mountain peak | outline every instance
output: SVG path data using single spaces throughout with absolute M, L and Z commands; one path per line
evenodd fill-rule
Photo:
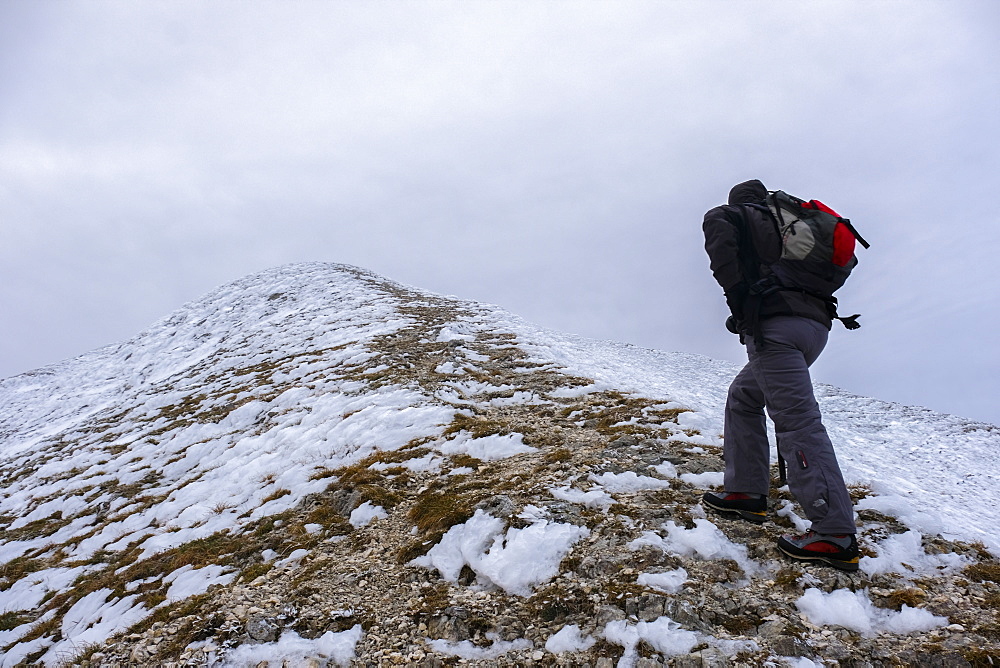
M 732 367 L 696 356 L 660 353 L 546 332 L 494 307 L 421 292 L 349 265 L 307 264 L 279 267 L 235 282 L 183 307 L 131 340 L 46 369 L 1 381 L 0 522 L 0 650 L 4 666 L 27 662 L 237 664 L 287 660 L 445 665 L 457 659 L 510 666 L 565 661 L 624 665 L 761 663 L 786 657 L 879 662 L 890 656 L 972 662 L 997 654 L 998 565 L 988 533 L 947 531 L 903 495 L 929 485 L 897 468 L 892 481 L 868 473 L 864 455 L 852 463 L 864 556 L 862 572 L 849 575 L 781 561 L 772 549 L 778 534 L 803 527 L 787 489 L 774 491 L 771 522 L 754 529 L 703 514 L 698 495 L 721 480 L 719 404 Z M 838 442 L 890 445 L 923 429 L 924 443 L 963 438 L 957 462 L 1000 443 L 996 430 L 824 389 L 821 399 Z M 958 489 L 940 518 L 972 512 Z

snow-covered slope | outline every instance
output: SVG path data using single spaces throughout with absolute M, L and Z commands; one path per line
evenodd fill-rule
M 720 482 L 718 456 L 725 389 L 737 368 L 705 358 L 586 339 L 543 330 L 495 307 L 422 293 L 350 266 L 311 264 L 278 268 L 232 283 L 181 309 L 130 341 L 0 383 L 0 666 L 30 659 L 53 665 L 84 652 L 100 651 L 112 635 L 177 616 L 185 604 L 268 579 L 267 570 L 295 569 L 380 524 L 423 539 L 402 565 L 435 574 L 451 587 L 470 586 L 529 601 L 602 539 L 605 521 L 633 534 L 620 548 L 627 553 L 656 549 L 668 560 L 730 558 L 750 581 L 772 577 L 776 568 L 725 536 L 691 502 L 697 489 Z M 1000 428 L 817 387 L 826 420 L 863 517 L 870 517 L 863 570 L 869 577 L 902 571 L 904 577 L 946 576 L 999 553 Z M 643 645 L 668 658 L 704 645 L 720 653 L 769 652 L 753 635 L 683 628 L 663 614 L 649 621 L 612 618 L 592 627 L 602 644 L 567 623 L 545 651 L 606 652 L 613 647 L 625 666 Z M 276 638 L 255 635 L 247 621 L 242 644 L 229 629 L 225 647 L 204 634 L 177 649 L 236 662 L 270 657 L 321 654 L 338 664 L 363 655 L 371 626 Z M 514 662 L 541 652 L 541 641 L 526 638 L 449 641 L 440 637 L 426 640 L 425 651 L 484 659 L 509 654 Z M 446 498 L 441 486 L 478 477 L 477 506 L 421 524 L 428 495 Z M 866 596 L 834 600 L 835 591 L 805 590 L 797 612 L 818 626 L 849 623 L 822 614 L 872 605 Z M 909 633 L 946 626 L 944 618 L 922 610 L 901 621 L 881 609 L 868 615 L 869 631 Z M 681 489 L 685 508 L 665 512 L 682 524 L 635 519 L 651 510 L 648 495 Z M 683 597 L 685 577 L 662 565 L 645 579 L 650 590 Z M 787 497 L 777 506 L 787 526 L 802 525 Z M 549 468 L 519 478 L 516 467 L 541 461 Z M 486 480 L 496 467 L 506 467 L 514 483 Z M 612 452 L 638 464 L 634 471 L 607 459 Z M 507 501 L 489 503 L 483 485 Z M 632 519 L 613 511 L 635 503 Z M 949 550 L 950 541 L 984 546 Z

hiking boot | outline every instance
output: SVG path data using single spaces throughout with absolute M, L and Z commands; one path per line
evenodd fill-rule
M 741 519 L 755 523 L 760 524 L 766 520 L 767 498 L 763 496 L 756 497 L 741 493 L 725 493 L 720 496 L 713 493 L 705 493 L 702 498 L 702 505 L 716 512 L 728 517 Z
M 859 550 L 855 535 L 851 534 L 835 535 L 821 534 L 811 531 L 798 536 L 782 536 L 777 542 L 777 546 L 780 551 L 793 559 L 807 561 L 817 561 L 844 571 L 857 571 L 859 567 Z

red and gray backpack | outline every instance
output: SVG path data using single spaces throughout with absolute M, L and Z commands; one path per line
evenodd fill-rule
M 857 242 L 867 249 L 870 245 L 863 239 L 848 219 L 841 216 L 828 206 L 817 200 L 803 200 L 781 191 L 768 192 L 766 206 L 755 204 L 741 205 L 755 208 L 772 221 L 782 245 L 779 259 L 766 267 L 766 272 L 757 270 L 763 267 L 751 241 L 740 241 L 741 263 L 750 283 L 746 309 L 747 325 L 759 345 L 763 343 L 759 325 L 760 302 L 767 296 L 780 291 L 799 292 L 825 302 L 830 318 L 839 320 L 850 330 L 859 328 L 858 314 L 842 317 L 837 314 L 837 298 L 832 294 L 843 286 L 858 261 L 854 253 Z
M 777 225 L 782 244 L 781 263 L 800 263 L 803 270 L 817 275 L 824 280 L 839 283 L 834 289 L 841 287 L 857 262 L 854 251 L 856 241 L 867 249 L 869 245 L 860 235 L 848 219 L 842 217 L 831 208 L 817 200 L 805 201 L 781 191 L 769 192 L 768 207 Z

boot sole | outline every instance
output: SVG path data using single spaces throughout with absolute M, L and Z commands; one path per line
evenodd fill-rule
M 859 558 L 857 557 L 848 560 L 838 559 L 828 556 L 819 554 L 813 555 L 805 555 L 792 553 L 779 544 L 778 549 L 782 554 L 794 560 L 806 562 L 819 562 L 845 572 L 856 572 L 859 568 Z
M 738 509 L 726 508 L 715 505 L 708 501 L 702 499 L 702 505 L 717 513 L 732 519 L 741 519 L 756 524 L 762 524 L 767 520 L 766 512 L 756 512 Z

